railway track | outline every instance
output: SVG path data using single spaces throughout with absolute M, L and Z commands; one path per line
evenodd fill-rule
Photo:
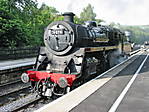
M 16 82 L 19 82 L 20 81 L 20 77 L 22 73 L 23 72 L 29 69 L 32 69 L 34 65 L 35 61 L 35 58 L 32 58 L 30 59 L 15 60 L 9 61 L 4 61 L 0 62 L 0 87 L 7 85 L 10 85 Z
M 10 82 L 2 84 L 0 84 L 0 88 L 6 86 L 13 85 L 13 84 L 21 82 L 21 80 L 20 79 Z
M 52 102 L 54 100 L 52 99 L 47 99 L 49 100 L 42 98 L 35 93 L 28 92 L 27 89 L 28 88 L 20 90 L 19 89 L 18 93 L 12 93 L 7 96 L 8 98 L 6 98 L 6 97 L 6 95 L 3 99 L 3 102 L 0 103 L 0 112 L 7 112 L 11 110 L 13 112 L 17 112 L 21 111 L 21 112 L 23 111 L 28 112 L 33 111 L 43 106 L 48 103 Z M 5 100 L 9 98 L 12 98 L 11 99 L 11 102 L 10 100 L 6 102 L 7 101 Z M 2 98 L 0 98 L 0 101 L 2 101 Z M 22 93 L 20 92 L 23 91 Z
M 2 87 L 0 87 L 1 90 L 4 90 L 0 92 L 0 112 L 7 112 L 11 110 L 12 111 L 16 111 L 14 112 L 27 108 L 32 105 L 37 104 L 37 102 L 44 100 L 40 97 L 36 95 L 38 94 L 34 93 L 33 94 L 30 90 L 30 88 L 29 84 L 25 84 L 20 82 L 17 82 L 13 84 L 8 86 L 6 85 Z
M 19 81 L 15 81 L 17 82 L 10 83 L 3 85 L 0 86 L 0 90 L 5 90 L 2 92 L 0 92 L 0 101 L 4 101 L 2 102 L 0 102 L 0 112 L 2 111 L 3 112 L 8 111 L 12 110 L 10 111 L 16 111 L 14 112 L 18 111 L 22 112 L 23 111 L 27 112 L 36 110 L 41 107 L 48 103 L 52 102 L 53 101 L 52 99 L 48 100 L 46 100 L 36 95 L 38 94 L 34 93 L 31 93 L 30 88 L 30 86 L 28 85 L 24 85 L 23 83 L 21 87 L 21 82 Z M 141 50 L 139 50 L 135 53 L 137 53 Z M 19 85 L 19 87 L 18 87 L 15 85 Z M 12 87 L 16 87 L 14 88 L 12 90 Z
M 14 111 L 18 111 L 23 110 L 23 109 L 29 107 L 27 106 L 37 105 L 37 102 L 44 104 L 46 102 L 41 97 L 37 96 L 37 94 L 32 92 L 30 88 L 31 88 L 29 83 L 27 84 L 22 83 L 21 79 L 20 81 L 20 76 L 22 76 L 18 74 L 20 74 L 27 69 L 29 69 L 33 67 L 35 61 L 25 62 L 25 63 L 23 62 L 28 60 L 27 59 L 22 61 L 20 60 L 16 62 L 7 61 L 10 63 L 0 63 L 0 112 Z M 11 80 L 7 81 L 6 80 L 10 78 L 14 78 Z M 11 75 L 17 75 L 17 77 L 15 77 L 15 78 Z M 4 66 L 5 65 L 7 66 Z
M 1 86 L 0 89 L 1 90 L 0 93 L 0 97 L 4 97 L 3 96 L 17 91 L 25 88 L 29 88 L 30 86 L 30 84 L 25 84 L 20 81 L 16 82 L 14 82 L 8 85 Z
M 0 107 L 0 111 L 2 112 L 15 111 L 15 112 L 21 110 L 22 108 L 22 110 L 28 106 L 42 99 L 40 97 L 36 97 L 36 94 L 34 93 L 30 93 L 32 94 L 29 94 L 24 97 L 18 99 L 12 102 L 6 104 Z
M 16 83 L 11 83 L 8 85 L 4 85 L 0 87 L 0 112 L 6 112 L 10 111 L 10 110 L 15 112 L 17 111 L 21 111 L 26 110 L 24 111 L 30 110 L 28 111 L 35 110 L 38 108 L 39 108 L 44 105 L 54 100 L 50 99 L 51 100 L 46 100 L 40 97 L 35 93 L 34 94 L 31 90 L 30 84 L 25 84 L 21 82 L 14 82 Z
M 6 86 L 0 87 L 0 91 L 1 89 L 0 94 L 0 102 L 1 100 L 0 105 L 1 106 L 2 106 L 11 102 L 16 101 L 16 100 L 26 96 L 31 93 L 30 89 L 30 85 L 28 84 L 18 83 L 16 83 L 10 86 Z
M 21 111 L 29 112 L 34 111 L 49 103 L 53 101 L 54 100 L 46 100 L 40 97 L 38 97 L 30 101 L 26 102 L 21 105 L 16 107 L 16 108 L 13 109 L 14 112 L 23 112 Z
M 48 109 L 51 112 L 69 112 L 67 111 L 76 112 L 86 111 L 88 112 L 92 111 L 109 112 L 106 110 L 110 109 L 110 107 L 115 100 L 115 98 L 119 97 L 119 93 L 124 95 L 123 88 L 124 85 L 124 92 L 125 90 L 129 88 L 126 85 L 126 89 L 125 89 L 125 85 L 129 84 L 128 85 L 131 86 L 130 83 L 133 78 L 133 81 L 136 77 L 136 73 L 138 76 L 138 73 L 144 64 L 147 58 L 148 57 L 146 52 L 141 51 L 140 53 L 137 53 L 137 55 L 133 56 L 128 60 L 127 60 L 121 64 L 120 64 L 105 72 L 96 78 L 79 87 L 73 91 L 51 103 L 36 111 L 39 112 L 47 112 Z M 98 94 L 100 96 L 93 96 L 93 94 L 97 95 Z M 115 102 L 119 102 L 122 100 L 119 100 Z M 114 111 L 108 110 L 111 112 L 116 112 Z M 116 103 L 116 105 L 119 105 L 119 103 Z M 79 94 L 79 95 L 77 94 L 78 92 Z M 128 75 L 131 74 L 133 75 Z M 90 96 L 91 98 L 88 97 Z M 97 90 L 98 88 L 98 92 Z

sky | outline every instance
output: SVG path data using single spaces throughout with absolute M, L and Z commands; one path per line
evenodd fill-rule
M 90 3 L 94 8 L 94 12 L 95 12 L 97 16 L 96 18 L 102 19 L 106 21 L 107 23 L 116 22 L 114 23 L 119 23 L 122 25 L 149 25 L 149 0 L 37 0 L 40 6 L 43 2 L 44 3 L 49 6 L 55 7 L 60 13 L 67 12 L 71 12 L 75 13 L 78 17 L 80 14 L 86 6 Z

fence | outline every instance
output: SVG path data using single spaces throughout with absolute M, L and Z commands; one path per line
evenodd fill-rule
M 27 47 L 29 48 L 14 48 L 12 49 L 0 48 L 0 60 L 17 59 L 24 58 L 34 57 L 37 56 L 39 47 L 29 47 L 31 48 Z

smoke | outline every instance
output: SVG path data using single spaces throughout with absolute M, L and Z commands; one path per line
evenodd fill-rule
M 69 0 L 68 7 L 67 5 L 67 10 L 70 11 L 74 12 L 78 17 L 83 10 L 83 8 L 85 8 L 90 2 L 90 5 L 92 0 Z
M 146 1 L 144 0 L 109 0 L 105 3 L 107 4 L 107 8 L 110 9 L 115 10 L 116 13 L 121 15 L 122 14 L 128 11 L 130 10 L 128 9 L 134 8 L 135 9 L 139 6 L 141 5 L 142 7 L 142 4 Z
M 75 1 L 71 1 L 71 0 L 70 1 L 67 8 L 68 11 L 73 11 L 73 4 L 75 4 Z
M 149 5 L 149 0 L 38 0 L 38 2 L 43 2 L 50 6 L 51 6 L 55 7 L 58 11 L 62 13 L 64 12 L 68 12 L 73 11 L 71 12 L 75 13 L 78 17 L 80 14 L 86 6 L 90 3 L 94 8 L 94 12 L 97 14 L 97 18 L 102 19 L 109 22 L 114 22 L 122 24 L 126 24 L 130 25 L 131 24 L 135 25 L 140 24 L 149 24 L 149 16 L 148 14 L 149 10 L 148 3 Z

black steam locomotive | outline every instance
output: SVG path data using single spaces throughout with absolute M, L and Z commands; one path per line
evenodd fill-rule
M 76 87 L 94 77 L 95 77 L 110 67 L 115 65 L 118 57 L 123 51 L 123 47 L 124 47 L 123 43 L 125 36 L 123 32 L 118 29 L 107 26 L 98 25 L 93 21 L 88 21 L 85 25 L 75 24 L 73 19 L 74 15 L 73 13 L 63 13 L 64 21 L 57 21 L 50 24 L 47 27 L 44 34 L 44 39 L 45 47 L 41 47 L 37 59 L 34 70 L 29 70 L 22 74 L 22 82 L 30 82 L 34 89 L 42 96 L 46 96 L 50 97 L 54 95 L 59 95 L 59 96 L 63 95 L 68 92 L 72 89 Z

